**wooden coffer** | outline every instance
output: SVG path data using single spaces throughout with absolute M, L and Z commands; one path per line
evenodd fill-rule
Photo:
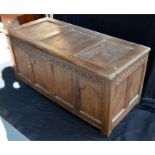
M 54 19 L 44 18 L 20 26 L 18 27 L 9 29 L 9 35 L 11 42 L 13 51 L 12 55 L 13 57 L 15 73 L 18 79 L 22 80 L 36 90 L 50 99 L 54 101 L 69 111 L 96 127 L 100 129 L 102 134 L 108 136 L 112 130 L 128 113 L 139 102 L 141 94 L 148 56 L 150 48 L 137 44 L 103 34 Z

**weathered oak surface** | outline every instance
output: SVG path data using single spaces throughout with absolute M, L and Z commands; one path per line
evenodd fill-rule
M 109 135 L 112 130 L 139 101 L 142 89 L 148 55 L 150 48 L 120 39 L 96 32 L 70 24 L 52 19 L 44 18 L 9 30 L 10 38 L 12 44 L 14 60 L 14 69 L 17 77 L 47 97 L 55 101 L 60 105 L 91 124 L 100 129 L 102 134 Z

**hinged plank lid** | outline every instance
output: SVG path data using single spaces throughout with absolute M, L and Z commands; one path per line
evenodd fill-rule
M 124 69 L 144 55 L 150 51 L 150 48 L 137 44 L 103 34 L 83 28 L 70 24 L 53 19 L 43 18 L 18 27 L 14 29 L 9 29 L 10 35 L 21 39 L 39 48 L 43 49 L 49 53 L 67 61 L 77 65 L 95 73 L 110 79 L 114 78 L 118 74 Z

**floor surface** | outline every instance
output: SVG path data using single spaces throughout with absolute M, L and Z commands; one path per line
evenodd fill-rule
M 3 118 L 0 115 L 0 141 L 26 141 L 30 140 L 26 137 L 14 127 L 8 122 Z M 0 24 L 0 70 L 2 70 L 4 65 L 4 67 L 8 65 L 8 66 L 12 66 L 11 61 L 11 59 L 9 51 L 7 47 L 7 44 L 4 34 L 1 33 L 1 31 L 3 27 L 1 23 Z M 2 78 L 0 78 L 0 89 L 4 88 L 5 86 L 5 84 Z M 3 72 L 0 72 L 0 77 L 2 76 L 1 73 Z M 0 102 L 2 102 L 1 99 Z
M 26 137 L 15 128 L 3 118 L 1 116 L 0 119 L 0 142 L 5 141 L 28 141 L 30 140 Z

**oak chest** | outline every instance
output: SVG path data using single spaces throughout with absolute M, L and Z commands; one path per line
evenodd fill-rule
M 148 56 L 150 48 L 100 33 L 76 26 L 71 24 L 48 18 L 43 18 L 9 30 L 9 34 L 13 50 L 13 54 L 14 68 L 16 76 L 35 89 L 39 92 L 46 96 L 68 110 L 94 126 L 100 129 L 102 134 L 109 135 L 114 127 L 120 122 L 135 105 L 139 103 L 142 90 L 143 83 Z

